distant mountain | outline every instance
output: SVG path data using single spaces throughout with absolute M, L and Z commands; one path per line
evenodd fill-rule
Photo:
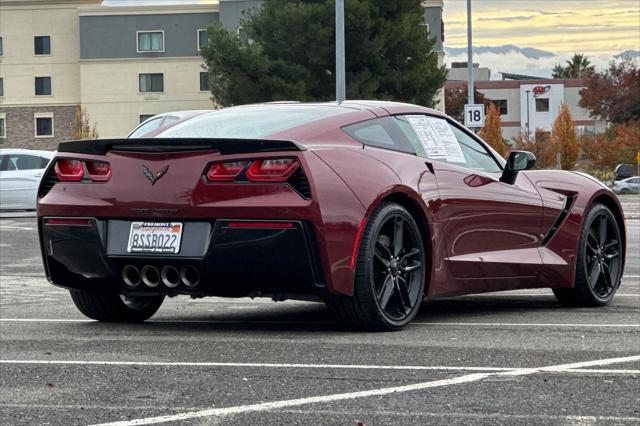
M 628 50 L 615 55 L 616 60 L 617 59 L 627 59 L 634 60 L 640 58 L 640 51 L 634 50 Z
M 474 54 L 484 54 L 488 53 L 499 54 L 505 54 L 517 53 L 521 54 L 527 58 L 534 59 L 548 58 L 557 56 L 554 53 L 538 49 L 527 47 L 521 48 L 521 47 L 509 44 L 510 45 L 494 46 L 474 46 Z M 444 49 L 447 56 L 455 56 L 467 53 L 467 48 L 453 48 L 444 46 L 446 47 Z

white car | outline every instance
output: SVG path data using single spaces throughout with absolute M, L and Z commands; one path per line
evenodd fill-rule
M 55 152 L 21 149 L 0 149 L 0 209 L 5 210 L 28 210 L 36 208 L 36 200 L 38 187 L 46 167 L 53 156 Z
M 617 181 L 613 182 L 613 188 L 614 192 L 622 194 L 629 193 L 640 193 L 640 177 L 636 176 L 637 177 L 631 177 Z
M 131 131 L 127 137 L 128 138 L 141 138 L 149 133 L 184 119 L 209 112 L 212 112 L 209 110 L 189 110 L 185 111 L 178 111 L 159 114 L 151 117 L 144 121 Z

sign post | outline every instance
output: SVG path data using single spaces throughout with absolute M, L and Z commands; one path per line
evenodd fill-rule
M 474 93 L 473 65 L 473 53 L 472 20 L 472 11 L 471 0 L 467 0 L 467 40 L 468 44 L 467 48 L 468 62 L 467 60 L 468 83 L 468 104 L 475 104 Z
M 464 123 L 466 127 L 471 128 L 482 128 L 485 123 L 485 106 L 482 104 L 466 104 L 464 107 Z

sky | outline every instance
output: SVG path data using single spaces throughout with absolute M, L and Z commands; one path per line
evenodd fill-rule
M 521 47 L 530 47 L 555 53 L 557 57 L 535 60 L 526 58 L 519 54 L 499 55 L 491 54 L 481 55 L 473 61 L 489 67 L 492 71 L 549 73 L 554 64 L 565 60 L 575 53 L 584 53 L 599 67 L 605 67 L 615 54 L 628 50 L 640 50 L 640 0 L 473 0 L 474 46 L 497 46 L 511 44 Z M 445 0 L 444 20 L 445 24 L 445 45 L 449 47 L 466 47 L 466 0 Z M 447 62 L 462 60 L 467 61 L 465 57 L 448 57 Z
M 553 66 L 567 60 L 575 53 L 584 53 L 599 70 L 606 67 L 616 54 L 629 50 L 640 51 L 640 0 L 473 0 L 474 46 L 491 46 L 514 45 L 522 48 L 529 47 L 551 52 L 555 55 L 538 59 L 529 58 L 517 52 L 501 53 L 486 53 L 475 56 L 473 61 L 492 70 L 492 78 L 500 78 L 499 71 L 549 77 Z M 466 0 L 444 0 L 445 47 L 465 48 L 467 44 Z M 218 2 L 214 0 L 105 0 L 103 4 L 111 6 L 195 3 L 210 4 Z M 465 54 L 447 55 L 445 60 L 448 64 L 467 60 Z

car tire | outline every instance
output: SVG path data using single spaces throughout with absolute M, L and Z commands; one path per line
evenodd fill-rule
M 627 188 L 623 188 L 619 190 L 620 195 L 621 194 L 625 194 L 629 192 L 629 190 Z
M 619 287 L 622 276 L 623 262 L 623 254 L 622 233 L 618 223 L 609 208 L 602 204 L 596 202 L 588 212 L 583 222 L 580 235 L 576 265 L 575 283 L 573 288 L 558 288 L 553 290 L 558 301 L 567 306 L 581 306 L 586 307 L 603 306 L 610 303 Z
M 424 245 L 420 229 L 411 214 L 403 207 L 397 204 L 384 202 L 380 204 L 372 213 L 366 225 L 359 243 L 354 274 L 354 289 L 352 297 L 334 296 L 327 300 L 327 306 L 339 323 L 350 329 L 377 331 L 391 331 L 401 329 L 411 322 L 417 313 L 424 296 L 425 269 L 427 264 Z
M 76 307 L 86 316 L 92 319 L 104 322 L 141 322 L 146 320 L 155 314 L 163 302 L 164 296 L 155 296 L 143 298 L 134 298 L 122 296 L 116 290 L 85 291 L 70 290 L 71 297 Z

